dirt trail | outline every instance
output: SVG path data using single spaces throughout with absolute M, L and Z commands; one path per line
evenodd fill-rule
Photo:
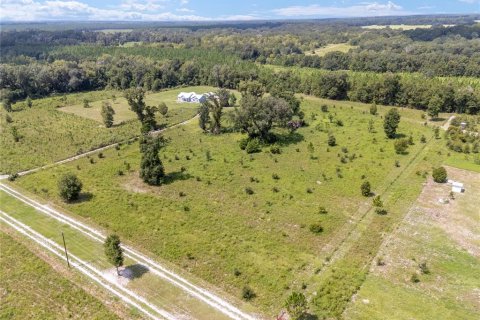
M 51 163 L 43 166 L 20 172 L 17 174 L 20 176 L 26 175 L 32 173 L 49 168 L 66 163 L 100 152 L 114 147 L 122 143 L 133 141 L 139 137 L 135 137 L 121 142 L 111 144 L 106 146 L 94 149 L 84 153 Z M 198 117 L 198 115 L 196 115 L 189 119 L 171 126 L 159 130 L 153 131 L 149 134 L 156 135 L 176 127 L 188 124 L 189 123 Z M 8 178 L 8 175 L 0 175 L 0 180 Z
M 146 267 L 152 273 L 182 290 L 200 302 L 208 305 L 232 319 L 241 319 L 252 320 L 257 318 L 242 311 L 225 299 L 217 295 L 209 290 L 196 285 L 164 266 L 134 249 L 126 245 L 122 246 L 125 256 Z M 70 226 L 81 233 L 103 244 L 106 237 L 99 231 L 76 220 L 63 213 L 37 202 L 12 188 L 4 184 L 0 184 L 0 190 L 34 208 L 41 214 L 46 215 Z

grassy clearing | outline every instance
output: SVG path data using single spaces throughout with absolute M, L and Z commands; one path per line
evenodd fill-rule
M 69 318 L 78 319 L 117 319 L 117 317 L 109 311 L 100 302 L 56 272 L 47 264 L 31 253 L 27 248 L 4 233 L 0 231 L 0 246 L 1 250 L 0 269 L 1 273 L 0 282 L 0 287 L 2 291 L 0 314 L 0 319 L 65 319 Z
M 480 243 L 477 238 L 470 236 L 479 232 L 478 207 L 480 195 L 480 175 L 448 167 L 449 178 L 463 182 L 467 188 L 465 194 L 456 194 L 456 199 L 447 204 L 440 204 L 437 199 L 448 197 L 451 188 L 447 185 L 436 184 L 430 181 L 425 186 L 422 193 L 404 220 L 384 243 L 377 256 L 385 264 L 380 266 L 374 261 L 370 268 L 370 273 L 361 289 L 344 314 L 345 319 L 383 319 L 385 314 L 390 314 L 392 319 L 404 319 L 408 318 L 425 319 L 477 319 L 480 311 L 477 292 L 480 282 L 476 275 L 480 272 Z M 425 262 L 429 270 L 429 274 L 421 274 L 419 264 Z M 415 273 L 419 279 L 419 283 L 413 283 L 410 278 Z
M 15 103 L 13 112 L 8 115 L 13 119 L 13 123 L 6 123 L 6 112 L 2 109 L 0 113 L 2 125 L 0 129 L 0 148 L 2 152 L 2 158 L 0 162 L 0 173 L 12 173 L 51 163 L 92 149 L 113 143 L 123 141 L 137 135 L 140 127 L 138 121 L 132 120 L 134 114 L 128 110 L 120 92 L 112 91 L 94 91 L 96 92 L 81 93 L 35 100 L 32 108 L 28 108 L 23 102 Z M 179 89 L 148 95 L 146 101 L 153 104 L 158 104 L 163 98 L 171 109 L 165 118 L 158 114 L 158 124 L 168 126 L 189 119 L 195 115 L 197 104 L 178 104 L 174 101 L 178 92 L 185 89 L 203 91 L 213 89 L 209 87 L 191 87 L 189 88 Z M 113 95 L 117 96 L 118 105 L 113 103 L 114 108 L 118 110 L 117 125 L 108 129 L 103 126 L 99 112 L 102 100 L 111 99 Z M 20 135 L 19 141 L 15 142 L 11 132 L 14 126 Z M 83 108 L 82 103 L 84 99 L 91 101 L 92 108 Z M 76 113 L 82 117 L 73 114 L 59 111 L 60 110 Z M 124 123 L 118 125 L 119 121 Z
M 169 109 L 167 114 L 167 118 L 171 123 L 180 122 L 195 113 L 199 105 L 196 103 L 181 103 L 177 102 L 177 94 L 183 91 L 188 92 L 193 91 L 199 93 L 203 93 L 217 90 L 213 87 L 201 86 L 174 89 L 146 95 L 145 101 L 147 105 L 156 106 L 161 102 L 165 102 Z M 115 110 L 115 124 L 120 124 L 130 120 L 136 119 L 135 113 L 131 111 L 125 98 L 117 93 L 115 99 L 112 98 L 94 101 L 90 103 L 91 108 L 84 108 L 82 103 L 67 106 L 59 109 L 61 111 L 77 115 L 86 118 L 91 119 L 103 124 L 101 113 L 101 107 L 103 102 L 109 102 Z M 159 116 L 159 122 L 166 121 Z
M 322 268 L 325 257 L 332 253 L 322 249 L 343 237 L 343 228 L 358 218 L 358 208 L 372 201 L 359 195 L 363 174 L 372 185 L 374 191 L 386 189 L 423 146 L 419 141 L 421 135 L 431 136 L 431 128 L 421 125 L 420 111 L 401 109 L 402 121 L 399 132 L 407 136 L 412 134 L 415 142 L 406 155 L 395 155 L 392 141 L 385 139 L 381 119 L 388 107 L 379 106 L 379 116 L 371 116 L 368 112 L 369 105 L 304 97 L 301 105 L 311 126 L 300 129 L 295 135 L 277 132 L 283 137 L 279 143 L 282 154 L 271 154 L 266 147 L 263 153 L 248 155 L 239 149 L 238 140 L 243 136 L 234 132 L 215 136 L 202 134 L 196 123 L 174 129 L 164 134 L 173 140 L 161 154 L 169 177 L 166 184 L 159 188 L 147 187 L 138 179 L 139 154 L 137 144 L 123 145 L 121 149 L 104 152 L 104 159 L 94 158 L 94 165 L 87 158 L 20 178 L 19 185 L 62 206 L 56 191 L 57 178 L 64 172 L 74 171 L 84 183 L 86 195 L 83 201 L 67 206 L 69 210 L 93 221 L 151 252 L 174 263 L 237 296 L 247 284 L 257 295 L 253 302 L 267 312 L 275 315 L 292 289 L 303 290 L 310 296 L 317 289 L 323 278 L 315 276 L 315 271 Z M 316 235 L 309 231 L 309 225 L 319 222 L 324 227 L 323 233 Z M 337 146 L 327 147 L 328 130 L 336 136 Z M 414 194 L 418 190 L 410 188 L 411 181 L 402 180 L 403 190 Z M 329 114 L 343 122 L 343 126 L 337 126 L 328 120 Z M 375 133 L 369 133 L 367 128 L 370 118 L 374 121 Z M 321 112 L 320 107 L 324 102 L 329 105 L 329 113 Z M 318 214 L 320 205 L 327 209 L 328 214 Z M 315 150 L 310 154 L 307 147 L 311 142 Z M 250 196 L 244 191 L 248 186 L 254 193 Z M 395 167 L 395 160 L 399 161 L 400 167 Z M 118 176 L 119 169 L 125 174 Z
M 325 56 L 327 53 L 334 52 L 341 52 L 346 53 L 351 49 L 357 48 L 355 47 L 357 46 L 353 46 L 347 43 L 341 43 L 337 44 L 329 44 L 321 48 L 318 48 L 312 51 L 307 52 L 304 54 L 309 55 Z
M 113 268 L 108 262 L 104 254 L 103 244 L 90 238 L 71 227 L 39 212 L 0 190 L 0 209 L 6 212 L 14 218 L 27 225 L 44 236 L 61 245 L 63 244 L 62 239 L 61 232 L 63 232 L 67 243 L 68 251 L 98 269 L 107 271 Z M 136 290 L 153 303 L 163 309 L 181 318 L 186 314 L 194 314 L 199 319 L 226 319 L 225 315 L 220 313 L 206 304 L 194 299 L 176 286 L 149 272 L 141 265 L 137 264 L 127 257 L 124 263 L 126 268 L 132 272 L 133 276 L 126 286 L 131 289 Z M 247 306 L 243 306 L 245 310 L 252 309 Z

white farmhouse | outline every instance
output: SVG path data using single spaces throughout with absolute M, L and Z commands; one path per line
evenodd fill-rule
M 179 102 L 196 103 L 202 103 L 206 100 L 207 96 L 206 94 L 197 94 L 194 92 L 180 92 L 177 97 L 177 101 Z

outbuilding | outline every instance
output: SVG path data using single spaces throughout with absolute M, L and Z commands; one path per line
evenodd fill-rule
M 452 185 L 452 192 L 459 193 L 461 193 L 465 191 L 463 183 L 457 182 L 453 182 Z

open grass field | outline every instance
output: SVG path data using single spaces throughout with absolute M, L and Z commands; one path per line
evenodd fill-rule
M 139 155 L 137 143 L 123 145 L 120 149 L 103 152 L 104 158 L 92 157 L 94 164 L 87 158 L 20 178 L 15 184 L 55 203 L 109 230 L 117 232 L 124 238 L 158 256 L 174 263 L 239 297 L 244 286 L 250 286 L 256 294 L 253 304 L 270 314 L 277 314 L 291 290 L 304 290 L 310 299 L 332 279 L 332 270 L 343 263 L 342 257 L 357 259 L 361 265 L 370 261 L 381 243 L 383 234 L 417 196 L 423 179 L 416 171 L 420 169 L 428 170 L 442 158 L 434 152 L 428 160 L 424 145 L 418 141 L 423 133 L 430 141 L 432 128 L 423 126 L 419 110 L 399 109 L 403 119 L 398 132 L 406 136 L 412 135 L 415 142 L 404 156 L 395 154 L 392 141 L 385 139 L 380 119 L 389 108 L 380 106 L 378 116 L 370 115 L 366 104 L 324 100 L 305 96 L 301 105 L 310 125 L 292 135 L 279 130 L 281 154 L 271 154 L 267 146 L 262 153 L 249 155 L 240 150 L 237 142 L 243 135 L 229 132 L 219 136 L 203 135 L 195 122 L 166 132 L 165 136 L 171 138 L 171 143 L 161 152 L 168 176 L 166 183 L 160 187 L 147 187 L 138 178 Z M 75 172 L 83 182 L 85 194 L 81 201 L 67 206 L 58 199 L 56 186 L 58 177 L 64 172 Z M 391 216 L 368 215 L 366 220 L 361 219 L 370 206 L 371 199 L 360 196 L 360 185 L 365 180 L 370 181 L 374 192 L 385 194 L 387 204 L 392 203 Z M 371 233 L 359 231 L 358 240 L 343 246 L 343 239 L 351 233 L 350 228 L 360 221 Z M 323 226 L 323 233 L 314 234 L 308 228 L 316 222 Z M 336 136 L 337 146 L 327 147 L 328 131 Z M 338 126 L 328 120 L 328 114 L 343 122 L 343 126 Z M 374 121 L 375 132 L 369 133 L 367 128 L 369 119 Z M 329 104 L 329 113 L 323 113 L 320 109 L 322 103 Z M 339 247 L 339 259 L 327 263 Z M 316 313 L 324 302 L 311 302 Z M 320 206 L 325 207 L 328 214 L 319 214 Z M 254 191 L 250 196 L 244 191 L 247 187 Z M 307 147 L 311 142 L 314 150 L 310 153 Z M 339 310 L 332 310 L 328 315 L 335 315 Z M 341 300 L 340 310 L 347 301 Z M 120 169 L 125 175 L 117 175 Z M 397 159 L 400 167 L 394 166 Z
M 134 114 L 129 111 L 121 92 L 111 91 L 96 91 L 34 100 L 32 108 L 28 108 L 23 101 L 14 105 L 14 111 L 9 115 L 14 122 L 6 123 L 6 111 L 0 110 L 1 123 L 0 132 L 0 148 L 2 152 L 0 163 L 0 173 L 13 173 L 54 162 L 89 150 L 131 138 L 139 134 L 140 126 L 134 118 Z M 167 126 L 178 123 L 191 118 L 195 115 L 198 104 L 179 104 L 175 102 L 177 93 L 182 90 L 211 91 L 211 87 L 191 87 L 152 94 L 147 96 L 146 101 L 156 105 L 161 101 L 165 101 L 170 109 L 166 117 L 158 116 L 158 124 Z M 100 108 L 102 100 L 111 100 L 114 94 L 117 98 L 112 105 L 118 114 L 115 116 L 117 125 L 111 128 L 105 128 L 101 121 Z M 82 102 L 85 98 L 91 101 L 92 108 L 83 108 Z M 19 141 L 15 142 L 12 132 L 14 126 L 20 136 Z
M 197 86 L 195 87 L 188 87 L 147 94 L 145 100 L 146 104 L 152 106 L 158 106 L 160 102 L 165 102 L 169 109 L 166 117 L 173 123 L 178 123 L 192 116 L 198 108 L 199 103 L 181 103 L 177 102 L 177 95 L 181 92 L 192 92 L 203 93 L 217 90 L 213 87 L 203 86 Z M 66 106 L 58 110 L 77 115 L 86 118 L 91 119 L 103 124 L 101 113 L 102 102 L 109 102 L 115 111 L 114 120 L 114 124 L 120 124 L 130 120 L 136 119 L 135 113 L 131 111 L 125 98 L 117 93 L 116 97 L 94 101 L 90 103 L 91 108 L 84 108 L 82 103 Z M 158 121 L 161 122 L 165 120 L 159 114 Z
M 312 51 L 308 51 L 304 53 L 307 55 L 312 55 L 323 56 L 327 54 L 327 53 L 339 51 L 340 52 L 347 53 L 350 49 L 354 49 L 356 47 L 346 43 L 340 43 L 338 44 L 329 44 L 321 48 L 316 49 Z
M 55 271 L 48 264 L 37 257 L 23 245 L 19 243 L 4 232 L 0 232 L 0 249 L 1 253 L 0 266 L 0 288 L 1 292 L 0 305 L 0 319 L 7 319 L 115 319 L 119 318 L 109 311 L 102 303 Z
M 63 245 L 61 232 L 64 233 L 69 253 L 77 257 L 106 274 L 114 273 L 114 269 L 106 259 L 104 254 L 103 243 L 96 241 L 68 225 L 42 213 L 14 198 L 3 191 L 0 191 L 0 208 L 10 216 L 57 243 Z M 124 264 L 125 268 L 131 275 L 127 278 L 123 278 L 128 282 L 123 284 L 127 289 L 137 290 L 150 302 L 179 318 L 183 318 L 194 313 L 196 319 L 227 319 L 223 314 L 187 294 L 177 287 L 152 273 L 145 267 L 126 257 Z M 244 310 L 249 308 L 244 306 Z
M 428 24 L 422 25 L 407 25 L 401 24 L 399 25 L 372 25 L 362 26 L 362 28 L 367 29 L 384 29 L 388 27 L 389 28 L 396 30 L 406 30 L 423 29 L 427 29 L 432 27 L 433 26 Z M 445 23 L 444 27 L 449 27 L 454 26 L 456 25 L 446 24 Z
M 449 197 L 450 186 L 446 184 L 437 184 L 429 179 L 418 199 L 398 228 L 386 239 L 370 268 L 370 273 L 362 287 L 344 314 L 344 319 L 382 319 L 385 314 L 389 314 L 389 319 L 477 319 L 480 312 L 480 305 L 478 296 L 480 265 L 480 222 L 478 212 L 478 207 L 480 196 L 480 174 L 448 167 L 448 178 L 464 183 L 466 190 L 465 194 L 456 194 L 455 199 L 446 204 L 442 204 L 437 200 Z M 425 262 L 429 273 L 422 273 L 419 265 Z M 413 274 L 417 275 L 419 282 L 415 283 L 410 280 Z M 384 265 L 378 265 L 377 261 L 381 261 Z

